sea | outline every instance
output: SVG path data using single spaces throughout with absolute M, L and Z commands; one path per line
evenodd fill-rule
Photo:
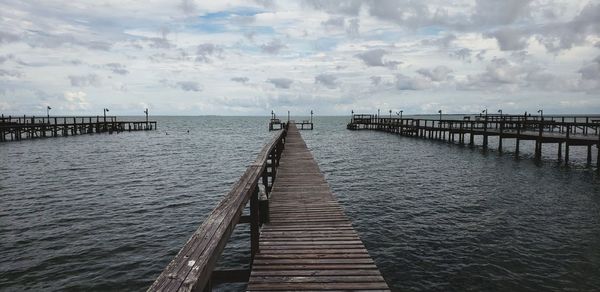
M 600 178 L 595 167 L 586 165 L 586 147 L 572 147 L 570 165 L 566 166 L 558 160 L 556 146 L 544 145 L 542 161 L 533 160 L 534 141 L 522 141 L 520 155 L 515 157 L 513 140 L 505 139 L 503 152 L 496 151 L 497 138 L 490 138 L 490 148 L 462 146 L 440 141 L 401 136 L 375 131 L 350 131 L 345 128 L 351 117 L 326 117 L 314 116 L 314 131 L 302 131 L 302 135 L 334 192 L 393 291 L 600 291 Z M 179 117 L 157 116 L 158 129 L 154 131 L 95 134 L 0 143 L 0 291 L 145 291 L 256 157 L 260 149 L 275 132 L 268 132 L 268 117 L 223 117 L 219 116 Z M 249 233 L 247 226 L 239 226 L 235 231 L 219 263 L 219 269 L 248 267 Z M 218 286 L 217 291 L 244 291 L 244 284 Z M 120 121 L 142 117 L 120 117 Z M 307 117 L 291 117 L 300 121 Z

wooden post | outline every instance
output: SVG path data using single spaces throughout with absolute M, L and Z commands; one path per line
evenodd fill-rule
M 488 146 L 488 136 L 487 132 L 488 120 L 487 114 L 485 117 L 484 124 L 483 145 L 483 148 L 487 148 Z
M 519 154 L 520 138 L 521 128 L 521 124 L 517 124 L 517 130 L 515 150 L 515 156 L 519 157 L 518 156 Z
M 597 172 L 599 172 L 600 174 L 600 136 L 599 134 L 599 139 L 596 145 L 597 147 L 597 163 L 596 168 L 597 166 Z
M 538 136 L 536 140 L 536 147 L 535 158 L 536 160 L 540 160 L 542 155 L 542 143 L 543 127 L 543 123 L 541 120 L 539 123 L 539 128 L 538 132 L 539 132 Z
M 567 165 L 569 160 L 569 141 L 571 128 L 570 125 L 567 125 L 566 139 L 565 142 L 565 165 Z
M 592 159 L 592 145 L 590 144 L 588 145 L 587 146 L 587 165 L 591 165 Z
M 561 161 L 562 159 L 562 142 L 559 142 L 558 145 L 558 160 Z
M 257 184 L 251 194 L 250 203 L 250 221 L 251 229 L 250 227 L 251 239 L 251 259 L 253 260 L 255 256 L 259 251 L 259 225 L 260 221 L 259 208 L 259 203 L 258 199 L 259 189 Z
M 468 122 L 470 123 L 470 138 L 469 145 L 472 146 L 474 145 L 474 122 L 472 121 Z
M 502 140 L 504 124 L 503 122 L 500 122 L 499 131 L 499 138 L 498 151 L 501 152 L 502 152 Z

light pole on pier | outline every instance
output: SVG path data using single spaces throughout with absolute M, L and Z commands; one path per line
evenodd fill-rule
M 381 117 L 380 116 L 380 109 L 378 109 L 377 112 L 377 118 Z
M 442 119 L 442 112 L 441 108 L 438 112 L 440 116 L 440 122 Z
M 47 115 L 48 121 L 49 123 L 49 117 L 50 119 L 49 112 L 52 108 L 49 106 L 47 106 Z
M 537 111 L 539 112 L 537 113 L 540 113 L 541 120 L 545 119 L 544 118 L 543 113 L 543 109 L 541 109 Z
M 483 110 L 482 113 L 485 113 L 485 117 L 487 118 L 488 112 L 487 108 Z
M 400 110 L 400 111 L 396 113 L 396 114 L 400 116 L 400 119 L 402 119 L 403 110 Z
M 392 111 L 390 108 L 389 113 L 390 120 L 392 117 Z
M 499 109 L 498 112 L 502 117 L 503 113 L 502 109 Z
M 149 112 L 148 114 L 148 109 L 147 107 L 144 111 L 144 112 L 146 116 L 146 128 L 148 125 L 148 116 Z
M 104 108 L 103 110 L 104 116 L 103 114 L 104 118 L 104 122 L 106 122 L 106 113 L 110 111 L 109 110 L 108 108 Z

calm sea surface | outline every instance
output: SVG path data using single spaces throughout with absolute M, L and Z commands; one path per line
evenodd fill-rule
M 585 148 L 572 147 L 572 165 L 567 168 L 556 162 L 556 148 L 545 144 L 543 163 L 533 162 L 533 143 L 522 142 L 520 159 L 514 159 L 512 141 L 505 140 L 505 153 L 371 131 L 349 131 L 345 129 L 347 117 L 316 117 L 315 131 L 303 131 L 303 136 L 334 191 L 390 285 L 397 291 L 456 291 L 473 290 L 496 291 L 600 291 L 600 180 L 592 168 L 585 166 Z M 157 117 L 159 131 L 91 135 L 33 140 L 0 144 L 0 290 L 128 290 L 139 291 L 147 288 L 253 160 L 271 133 L 267 131 L 267 117 Z M 227 249 L 220 266 L 239 267 L 247 266 L 248 230 L 239 227 Z M 244 285 L 220 287 L 224 290 L 244 290 Z M 490 138 L 490 148 L 494 148 L 495 138 Z

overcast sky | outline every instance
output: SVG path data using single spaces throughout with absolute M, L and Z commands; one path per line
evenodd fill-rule
M 408 0 L 386 1 L 268 1 L 123 1 L 53 1 L 2 0 L 0 4 L 0 113 L 45 114 L 46 106 L 52 106 L 52 114 L 99 114 L 107 106 L 116 115 L 141 114 L 147 106 L 152 114 L 191 115 L 268 115 L 272 109 L 282 114 L 289 110 L 294 114 L 308 113 L 313 108 L 318 115 L 343 115 L 355 112 L 402 110 L 406 113 L 436 113 L 440 108 L 449 113 L 476 113 L 487 107 L 491 113 L 501 108 L 507 113 L 535 112 L 542 107 L 546 113 L 600 113 L 600 1 L 452 0 L 417 1 Z

